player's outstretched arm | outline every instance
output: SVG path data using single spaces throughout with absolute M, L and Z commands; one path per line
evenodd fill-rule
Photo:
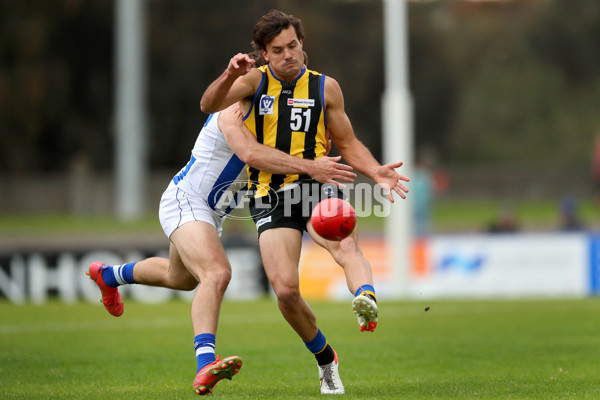
M 251 71 L 255 61 L 246 54 L 238 53 L 230 59 L 229 63 L 225 71 L 214 81 L 208 86 L 203 95 L 200 102 L 200 107 L 203 112 L 208 113 L 213 113 L 222 110 L 245 97 L 250 96 L 254 93 L 254 87 L 252 82 L 257 76 L 260 80 L 260 73 L 257 69 L 252 74 Z M 237 79 L 250 73 L 256 77 L 248 77 L 248 79 Z
M 409 191 L 403 182 L 410 182 L 409 178 L 396 172 L 395 169 L 402 166 L 403 162 L 392 163 L 381 165 L 376 161 L 368 149 L 358 139 L 354 138 L 341 146 L 336 138 L 336 144 L 340 152 L 346 161 L 358 171 L 364 175 L 374 180 L 387 193 L 390 202 L 394 202 L 392 191 L 396 192 L 402 199 L 406 199 L 406 194 Z
M 394 169 L 401 166 L 403 162 L 380 165 L 363 143 L 356 138 L 350 121 L 344 109 L 344 102 L 343 95 L 338 83 L 333 79 L 327 76 L 325 84 L 325 97 L 327 99 L 326 109 L 328 125 L 331 136 L 334 140 L 338 149 L 345 160 L 360 173 L 372 179 L 385 190 L 390 201 L 394 202 L 392 191 L 396 192 L 401 198 L 405 199 L 408 188 L 401 182 L 408 182 L 409 178 L 399 174 Z
M 376 171 L 376 173 L 373 179 L 377 182 L 379 186 L 383 188 L 386 192 L 390 201 L 394 202 L 392 191 L 396 192 L 401 198 L 405 199 L 409 190 L 402 182 L 409 182 L 409 178 L 403 175 L 398 174 L 394 169 L 400 167 L 404 164 L 401 161 L 396 163 L 390 163 L 379 167 Z
M 258 143 L 255 137 L 243 122 L 243 117 L 240 107 L 236 104 L 229 107 L 219 115 L 218 124 L 225 137 L 229 146 L 243 162 L 257 169 L 277 174 L 307 174 L 317 181 L 323 183 L 332 183 L 343 188 L 345 186 L 336 180 L 344 182 L 353 182 L 356 175 L 350 166 L 339 163 L 341 156 L 331 157 L 325 156 L 315 160 L 304 159 L 290 155 L 277 149 Z

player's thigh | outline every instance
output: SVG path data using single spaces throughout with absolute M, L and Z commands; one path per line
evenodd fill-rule
M 293 287 L 299 285 L 298 267 L 302 243 L 302 232 L 296 229 L 290 228 L 274 228 L 264 231 L 260 236 L 259 245 L 262 259 L 265 271 L 269 280 L 273 286 L 280 285 Z
M 219 236 L 215 227 L 207 222 L 201 221 L 193 221 L 185 224 L 176 229 L 172 234 L 170 239 L 176 249 L 177 254 L 181 262 L 190 273 L 199 280 L 205 274 L 225 269 L 230 271 L 231 269 Z

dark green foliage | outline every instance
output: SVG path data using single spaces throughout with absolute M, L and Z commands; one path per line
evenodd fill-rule
M 589 170 L 589 146 L 600 125 L 597 107 L 600 101 L 600 4 L 595 0 L 538 0 L 495 2 L 439 1 L 410 3 L 410 82 L 414 103 L 415 145 L 435 149 L 446 165 L 482 165 L 570 169 L 581 175 Z M 147 108 L 149 115 L 147 138 L 151 168 L 177 170 L 188 158 L 189 150 L 206 117 L 199 109 L 199 100 L 206 86 L 224 70 L 231 55 L 250 50 L 251 29 L 259 16 L 274 6 L 301 17 L 306 29 L 305 47 L 310 57 L 309 66 L 337 79 L 343 88 L 347 111 L 358 135 L 379 159 L 381 154 L 381 96 L 383 89 L 382 6 L 379 1 L 348 2 L 334 1 L 201 1 L 146 1 L 148 79 Z M 0 4 L 0 170 L 11 173 L 66 171 L 75 159 L 87 159 L 95 171 L 111 171 L 114 152 L 113 123 L 114 75 L 114 2 L 101 0 L 76 2 L 63 0 L 37 1 L 6 0 Z

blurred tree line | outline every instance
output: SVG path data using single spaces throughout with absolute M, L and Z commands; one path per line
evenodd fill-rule
M 409 3 L 410 80 L 414 109 L 415 147 L 434 149 L 445 165 L 539 168 L 547 170 L 567 169 L 589 174 L 590 146 L 600 126 L 600 2 L 596 0 L 519 0 L 499 2 L 475 2 L 464 0 L 443 0 Z M 148 87 L 148 143 L 150 168 L 177 170 L 187 159 L 196 136 L 207 116 L 199 110 L 199 100 L 206 86 L 222 72 L 232 54 L 250 51 L 251 29 L 258 18 L 270 8 L 278 8 L 302 18 L 306 30 L 305 47 L 309 55 L 309 67 L 336 78 L 343 88 L 347 111 L 359 136 L 379 159 L 381 154 L 381 95 L 383 90 L 382 5 L 380 1 L 305 0 L 233 1 L 148 0 L 146 12 Z M 112 171 L 114 152 L 113 110 L 114 94 L 114 2 L 105 0 L 3 0 L 0 4 L 0 173 L 12 174 L 67 171 L 74 159 L 87 158 L 95 171 Z

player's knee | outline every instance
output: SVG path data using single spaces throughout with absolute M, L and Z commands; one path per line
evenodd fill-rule
M 361 252 L 359 247 L 358 244 L 353 236 L 349 236 L 339 242 L 339 247 L 342 252 L 350 254 L 360 254 Z
M 279 303 L 286 305 L 292 305 L 297 304 L 300 299 L 300 291 L 298 287 L 285 285 L 273 286 L 273 288 L 276 294 Z
M 349 260 L 353 259 L 357 257 L 362 257 L 362 253 L 358 245 L 358 244 L 353 236 L 350 236 L 338 242 L 336 242 L 334 246 L 329 249 L 334 259 L 338 264 L 342 265 Z
M 201 283 L 206 283 L 210 285 L 215 287 L 219 292 L 225 292 L 231 279 L 232 274 L 230 269 L 226 267 L 221 267 L 210 270 L 206 273 L 204 278 L 201 278 Z
M 212 259 L 210 260 L 203 260 L 200 262 L 194 264 L 190 263 L 187 267 L 189 271 L 196 279 L 199 283 L 213 286 L 224 291 L 227 287 L 231 279 L 231 269 L 227 261 Z

